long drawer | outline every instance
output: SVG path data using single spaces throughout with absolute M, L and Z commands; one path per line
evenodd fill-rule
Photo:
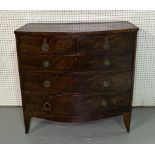
M 36 55 L 21 55 L 19 56 L 20 70 L 23 72 L 41 72 L 60 71 L 76 71 L 80 72 L 91 71 L 112 71 L 130 68 L 132 67 L 132 60 L 133 52 L 131 51 L 129 52 L 122 52 L 117 54 L 113 54 L 91 55 L 68 56 L 61 56 L 51 55 L 53 56 L 45 55 L 38 55 L 36 58 Z
M 45 115 L 52 116 L 80 116 L 91 117 L 97 115 L 102 115 L 108 111 L 113 111 L 121 109 L 129 109 L 131 101 L 130 100 L 130 93 L 126 92 L 128 93 L 117 94 L 105 95 L 105 94 L 85 95 L 80 96 L 72 95 L 64 95 L 60 96 L 56 95 L 35 95 L 37 96 L 31 95 L 23 94 L 23 107 L 25 112 L 36 115 L 40 115 L 47 116 Z
M 114 92 L 127 91 L 131 89 L 132 81 L 132 72 L 130 71 L 125 71 L 123 72 L 103 73 L 97 73 L 99 74 L 94 73 L 88 74 L 21 74 L 21 82 L 22 90 L 38 91 L 44 93 L 78 93 L 99 92 Z

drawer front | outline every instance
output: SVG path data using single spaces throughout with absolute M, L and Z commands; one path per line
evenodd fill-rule
M 91 71 L 112 71 L 116 70 L 127 69 L 132 67 L 132 52 L 121 52 L 123 53 L 116 54 L 110 55 L 112 54 L 92 55 L 83 55 L 75 57 L 76 56 L 47 56 L 41 55 L 43 56 L 38 56 L 20 55 L 19 57 L 20 61 L 20 65 L 19 66 L 21 71 L 24 72 L 41 72 L 60 71 L 76 71 L 80 72 Z
M 87 37 L 79 38 L 77 42 L 78 42 L 78 51 L 82 53 L 89 53 L 106 52 L 114 52 L 125 51 L 130 50 L 134 48 L 134 33 L 120 33 L 118 34 L 112 34 L 108 36 L 108 35 L 103 36 L 99 37 Z
M 95 116 L 98 116 L 103 115 L 109 112 L 109 111 L 114 112 L 116 112 L 120 110 L 128 110 L 130 107 L 130 93 L 122 93 L 124 94 L 120 94 L 108 95 L 109 94 L 103 95 L 104 94 L 90 95 L 77 96 L 65 95 L 60 96 L 54 95 L 45 95 L 47 96 L 42 95 L 36 96 L 23 94 L 23 104 L 24 112 L 34 115 L 43 115 L 44 117 L 53 116 L 77 116 L 84 117 L 89 120 Z
M 74 52 L 75 50 L 75 41 L 71 38 L 61 38 L 57 39 L 45 37 L 26 37 L 22 36 L 24 37 L 19 37 L 18 40 L 19 51 L 22 53 L 28 53 L 30 54 L 35 53 L 46 54 L 50 53 L 55 54 L 69 54 Z
M 120 52 L 122 53 L 115 54 L 111 54 L 93 55 L 89 55 L 81 56 L 77 57 L 77 62 L 76 69 L 79 71 L 112 71 L 124 69 L 132 68 L 132 52 Z
M 77 57 L 67 56 L 47 56 L 41 55 L 43 56 L 37 56 L 21 55 L 20 57 L 19 55 L 20 63 L 20 69 L 23 73 L 24 71 L 29 72 L 33 71 L 40 72 L 57 71 L 66 71 L 75 69 L 75 58 Z
M 132 80 L 132 72 L 128 71 L 130 72 L 121 72 L 105 74 L 95 74 L 75 75 L 64 75 L 56 74 L 58 75 L 52 74 L 22 74 L 21 77 L 22 85 L 21 85 L 23 90 L 27 90 L 40 91 L 44 93 L 80 93 L 99 92 L 109 92 L 113 91 L 115 92 L 126 91 L 131 89 Z

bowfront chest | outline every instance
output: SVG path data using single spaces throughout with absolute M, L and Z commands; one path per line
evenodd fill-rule
M 37 117 L 56 121 L 69 122 L 81 122 L 100 119 L 111 116 L 122 115 L 128 132 L 130 128 L 133 87 L 136 46 L 137 33 L 138 28 L 130 22 L 120 22 L 94 23 L 30 23 L 20 28 L 15 31 L 19 70 L 22 97 L 22 101 L 25 127 L 25 132 L 29 133 L 30 119 L 33 117 Z

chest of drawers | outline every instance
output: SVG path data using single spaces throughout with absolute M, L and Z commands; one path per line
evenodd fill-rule
M 81 122 L 100 119 L 111 116 L 119 115 L 123 115 L 125 126 L 129 132 L 130 125 L 133 88 L 136 41 L 138 28 L 130 22 L 121 22 L 97 23 L 66 23 L 62 24 L 54 23 L 41 23 L 27 24 L 15 31 L 20 79 L 25 127 L 25 133 L 29 132 L 30 121 L 32 117 L 37 117 L 56 121 L 69 122 Z

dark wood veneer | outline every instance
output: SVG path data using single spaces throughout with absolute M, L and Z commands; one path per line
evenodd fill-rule
M 100 70 L 108 71 L 112 71 L 124 69 L 132 68 L 132 63 L 133 51 L 129 51 L 127 52 L 122 52 L 115 54 L 106 54 L 92 55 L 88 54 L 84 55 L 78 55 L 78 54 L 73 56 L 59 55 L 38 55 L 36 60 L 36 55 L 20 55 L 20 67 L 22 72 L 45 72 L 60 71 L 84 72 L 91 71 L 102 71 Z
M 132 73 L 131 71 L 127 71 L 125 72 L 104 73 L 93 74 L 91 73 L 83 74 L 64 74 L 60 75 L 60 73 L 58 74 L 28 74 L 30 73 L 25 74 L 21 74 L 21 82 L 22 82 L 21 86 L 22 90 L 33 91 L 39 91 L 49 93 L 78 93 L 103 92 L 112 92 L 123 91 L 127 91 L 131 89 L 131 81 Z M 48 86 L 43 85 L 47 82 L 44 81 L 49 81 L 49 86 Z
M 124 33 L 115 34 L 111 34 L 102 36 L 88 37 L 82 37 L 77 40 L 78 48 L 78 50 L 82 53 L 88 53 L 93 52 L 91 53 L 104 52 L 111 52 L 116 53 L 114 52 L 124 51 L 128 50 L 133 49 L 134 41 L 134 33 L 128 33 L 122 32 Z
M 36 54 L 43 53 L 42 46 L 44 40 L 46 37 L 46 42 L 49 46 L 49 50 L 48 51 L 44 51 L 45 55 L 46 53 L 61 54 L 69 54 L 76 50 L 74 49 L 76 48 L 74 39 L 70 38 L 61 38 L 54 39 L 47 36 L 43 37 L 37 37 L 31 36 L 29 37 L 19 37 L 19 49 L 21 52 L 22 53 Z
M 95 116 L 104 114 L 104 112 L 108 112 L 110 111 L 117 112 L 120 110 L 126 110 L 126 111 L 130 109 L 130 102 L 129 97 L 130 99 L 130 95 L 129 91 L 124 93 L 112 94 L 103 94 L 83 95 L 28 95 L 24 93 L 23 96 L 25 99 L 23 102 L 23 106 L 25 113 L 27 113 L 31 115 L 37 115 L 42 116 L 46 115 L 55 116 L 78 116 L 78 117 L 82 116 L 84 117 L 87 113 L 87 117 L 90 116 L 90 118 L 95 115 Z M 48 102 L 50 106 L 45 110 L 43 105 L 47 102 Z
M 131 113 L 133 89 L 135 59 L 137 34 L 138 28 L 134 25 L 128 22 L 108 22 L 106 23 L 79 23 L 49 24 L 51 23 L 43 24 L 39 23 L 33 24 L 27 24 L 15 31 L 20 78 L 25 128 L 25 133 L 29 132 L 30 121 L 32 117 L 36 117 L 65 122 L 80 122 L 94 120 L 117 115 L 122 115 L 128 132 L 129 132 L 130 126 Z

